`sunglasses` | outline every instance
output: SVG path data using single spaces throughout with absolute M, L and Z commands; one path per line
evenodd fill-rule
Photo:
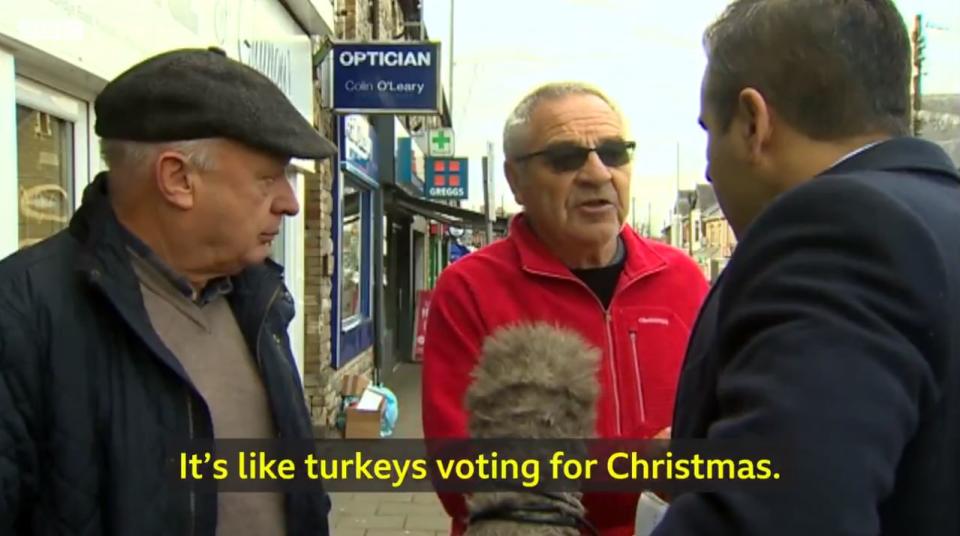
M 631 141 L 610 140 L 602 142 L 595 148 L 584 147 L 576 144 L 567 142 L 554 144 L 539 151 L 520 156 L 514 160 L 521 162 L 537 157 L 542 157 L 551 168 L 557 172 L 568 172 L 577 170 L 583 167 L 591 152 L 596 152 L 602 163 L 608 167 L 618 167 L 626 165 L 630 162 L 636 143 Z

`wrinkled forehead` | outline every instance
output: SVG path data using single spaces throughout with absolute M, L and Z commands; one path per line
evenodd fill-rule
M 590 145 L 606 139 L 626 139 L 627 135 L 625 122 L 620 113 L 600 97 L 590 94 L 584 95 L 571 95 L 547 100 L 541 103 L 533 110 L 529 124 L 528 141 L 531 147 L 539 147 L 546 144 L 562 142 L 573 142 Z

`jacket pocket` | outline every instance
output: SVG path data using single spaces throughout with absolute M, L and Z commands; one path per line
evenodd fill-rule
M 689 335 L 689 328 L 669 309 L 650 307 L 628 307 L 621 310 L 620 319 L 617 323 L 617 339 L 622 351 L 618 351 L 616 363 L 619 373 L 621 406 L 627 409 L 628 414 L 623 416 L 624 430 L 632 436 L 646 437 L 655 434 L 671 423 L 674 404 L 679 376 Z

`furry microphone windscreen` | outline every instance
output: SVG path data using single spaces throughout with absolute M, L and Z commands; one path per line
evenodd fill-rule
M 597 374 L 601 353 L 575 332 L 546 324 L 516 324 L 496 331 L 484 341 L 479 362 L 472 374 L 473 381 L 466 394 L 465 400 L 470 436 L 476 438 L 503 438 L 545 439 L 584 438 L 594 435 L 596 404 L 599 393 Z
M 507 438 L 516 439 L 586 439 L 594 435 L 599 387 L 597 376 L 601 353 L 575 332 L 545 324 L 523 324 L 502 328 L 490 335 L 484 342 L 479 362 L 472 374 L 473 381 L 466 394 L 465 400 L 470 436 L 477 439 Z M 533 491 L 478 492 L 466 497 L 470 517 L 467 536 L 512 536 L 521 534 L 543 536 L 577 536 L 585 522 L 585 512 L 578 492 L 548 493 Z M 534 448 L 525 453 L 529 456 L 550 455 Z

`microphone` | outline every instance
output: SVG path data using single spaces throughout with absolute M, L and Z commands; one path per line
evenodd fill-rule
M 543 323 L 530 323 L 505 327 L 488 336 L 483 345 L 479 362 L 472 374 L 473 381 L 467 391 L 465 399 L 470 437 L 477 439 L 587 439 L 595 434 L 596 406 L 600 388 L 597 379 L 601 353 L 575 332 Z M 581 529 L 597 533 L 587 521 L 579 492 L 548 493 L 535 490 L 487 492 L 470 494 L 466 500 L 470 516 L 466 536 L 511 536 L 516 534 L 550 536 L 579 536 Z M 526 458 L 546 458 L 527 451 Z

